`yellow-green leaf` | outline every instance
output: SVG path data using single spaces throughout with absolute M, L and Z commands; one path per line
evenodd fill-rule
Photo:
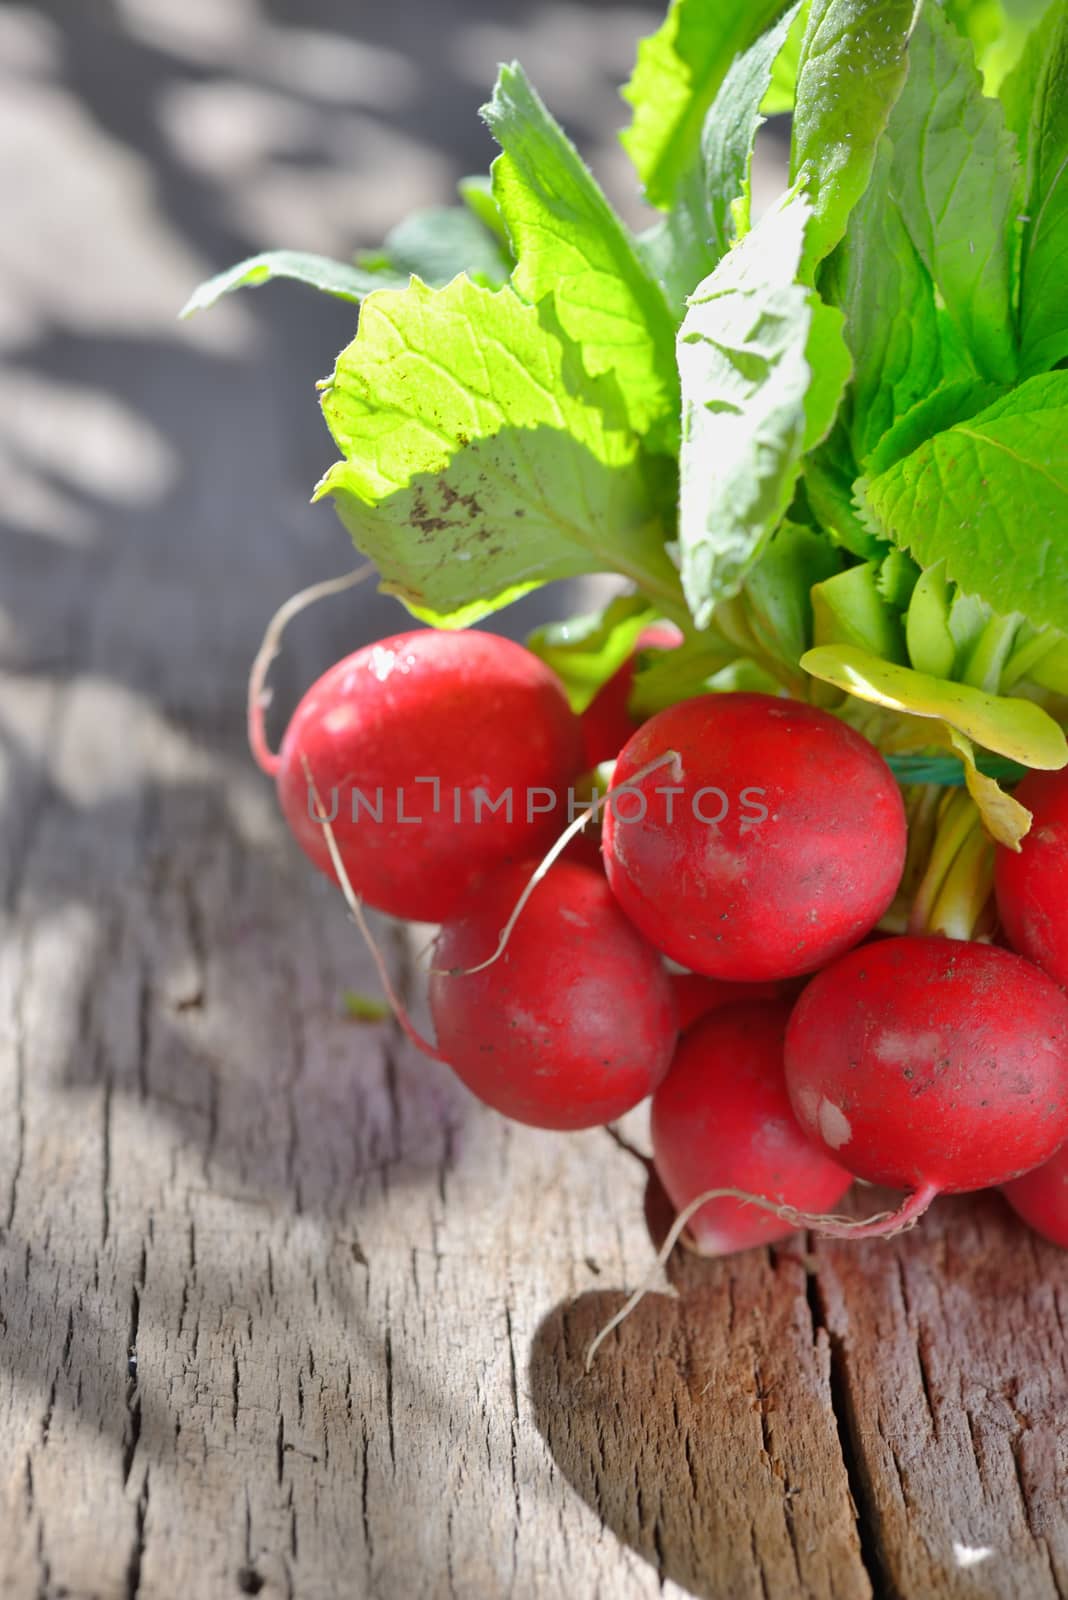
M 1068 747 L 1063 730 L 1047 712 L 1033 702 L 1009 696 L 999 696 L 878 659 L 864 651 L 850 646 L 821 646 L 806 653 L 800 663 L 804 671 L 860 699 L 913 716 L 942 720 L 982 747 L 1033 768 L 1052 771 L 1068 764 Z
M 995 841 L 1017 851 L 1032 825 L 1032 814 L 1018 801 L 1003 790 L 995 779 L 978 771 L 972 742 L 948 723 L 942 723 L 947 745 L 959 756 L 964 768 L 966 786 L 979 812 L 986 830 Z

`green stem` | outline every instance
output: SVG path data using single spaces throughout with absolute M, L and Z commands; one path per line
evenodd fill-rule
M 993 886 L 994 845 L 983 828 L 980 813 L 966 790 L 955 791 L 942 808 L 927 866 L 915 895 L 908 920 L 908 932 L 913 935 L 936 934 L 964 940 L 974 939 L 985 924 Z
M 962 682 L 988 693 L 995 694 L 999 691 L 1006 663 L 1010 656 L 1011 648 L 1020 627 L 1019 616 L 1001 617 L 994 616 L 985 626 L 960 676 Z
M 879 923 L 880 931 L 901 935 L 907 931 L 912 903 L 921 883 L 935 840 L 939 809 L 944 792 L 937 784 L 913 785 L 903 790 L 908 826 L 906 859 L 899 888 L 891 906 Z
M 928 932 L 956 939 L 968 940 L 974 938 L 991 896 L 994 879 L 994 845 L 980 826 L 976 826 L 965 841 L 953 862 L 937 896 L 929 919 Z
M 723 635 L 736 647 L 740 654 L 752 658 L 760 658 L 761 647 L 752 630 L 742 596 L 740 595 L 720 603 L 716 608 L 713 620 Z
M 1034 667 L 1063 642 L 1062 637 L 1052 630 L 1041 630 L 1016 648 L 1003 669 L 1000 688 L 1003 693 L 1007 692 L 1021 680 L 1027 677 Z
M 952 792 L 942 808 L 927 865 L 913 901 L 908 922 L 909 934 L 923 934 L 930 931 L 929 920 L 939 893 L 957 855 L 964 844 L 977 818 L 976 808 L 966 790 Z

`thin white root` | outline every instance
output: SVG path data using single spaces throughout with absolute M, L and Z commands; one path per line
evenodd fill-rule
M 367 562 L 347 574 L 315 584 L 290 597 L 276 612 L 268 624 L 250 671 L 248 688 L 247 717 L 249 743 L 256 761 L 265 772 L 272 775 L 277 770 L 278 756 L 267 744 L 262 715 L 270 703 L 271 692 L 266 686 L 266 678 L 271 664 L 279 652 L 284 631 L 290 621 L 302 611 L 319 600 L 358 586 L 376 571 L 374 563 Z
M 897 1212 L 882 1211 L 867 1218 L 853 1218 L 835 1214 L 812 1214 L 801 1212 L 788 1205 L 732 1188 L 712 1189 L 697 1196 L 677 1215 L 646 1279 L 596 1335 L 588 1347 L 585 1360 L 585 1370 L 589 1373 L 597 1351 L 605 1339 L 633 1312 L 644 1297 L 655 1288 L 659 1277 L 681 1236 L 695 1213 L 710 1201 L 727 1198 L 756 1206 L 789 1222 L 799 1230 L 808 1228 L 832 1238 L 889 1237 L 912 1228 L 938 1192 L 932 1185 L 925 1185 L 907 1197 Z
M 614 798 L 663 767 L 680 759 L 677 752 L 670 750 L 637 771 L 625 782 L 610 788 L 569 824 L 537 866 L 524 888 L 499 936 L 498 945 L 489 957 L 473 967 L 447 969 L 429 968 L 431 975 L 456 977 L 475 975 L 488 969 L 504 954 L 514 928 L 533 891 L 570 843 L 585 827 L 592 817 Z
M 419 1033 L 409 1016 L 405 1004 L 397 992 L 385 961 L 364 914 L 361 902 L 355 893 L 336 842 L 334 833 L 313 778 L 306 755 L 302 751 L 301 758 L 305 776 L 317 813 L 317 820 L 323 828 L 329 854 L 344 899 L 370 953 L 385 995 L 398 1023 L 408 1039 L 424 1054 L 444 1063 L 445 1057 Z

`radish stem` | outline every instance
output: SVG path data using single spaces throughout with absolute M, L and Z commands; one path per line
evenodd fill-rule
M 658 1254 L 648 1277 L 598 1333 L 587 1349 L 584 1369 L 589 1372 L 598 1349 L 608 1335 L 624 1321 L 656 1284 L 656 1280 L 694 1214 L 704 1205 L 713 1200 L 727 1198 L 752 1204 L 797 1225 L 798 1229 L 809 1229 L 824 1237 L 844 1239 L 891 1237 L 914 1226 L 940 1191 L 934 1184 L 925 1184 L 907 1197 L 896 1211 L 877 1213 L 868 1218 L 857 1219 L 829 1214 L 808 1214 L 769 1199 L 732 1188 L 713 1189 L 698 1195 L 678 1214 Z
M 611 787 L 568 825 L 535 869 L 523 890 L 500 934 L 497 947 L 484 961 L 470 968 L 430 968 L 430 974 L 437 976 L 471 976 L 486 970 L 496 962 L 505 951 L 513 930 L 536 885 L 540 882 L 574 837 L 579 834 L 593 815 L 604 805 L 662 767 L 679 760 L 677 752 L 669 750 L 633 774 L 626 783 Z
M 316 601 L 358 586 L 375 571 L 374 563 L 368 562 L 353 571 L 342 576 L 315 584 L 290 597 L 276 612 L 269 622 L 251 669 L 248 686 L 247 711 L 248 740 L 254 759 L 267 776 L 275 776 L 279 765 L 279 755 L 268 746 L 264 724 L 264 713 L 271 700 L 271 692 L 266 686 L 266 678 L 271 664 L 278 653 L 285 628 L 294 617 Z
M 403 1001 L 396 991 L 391 975 L 368 924 L 360 901 L 353 889 L 306 756 L 301 757 L 306 780 L 317 811 L 317 819 L 323 828 L 329 854 L 342 894 L 372 957 L 384 992 L 399 1025 L 410 1042 L 424 1054 L 433 1059 L 448 1064 L 442 1054 L 416 1028 Z

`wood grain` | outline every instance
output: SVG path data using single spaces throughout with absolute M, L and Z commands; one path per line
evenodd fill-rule
M 1068 1593 L 1068 1366 L 1064 1330 L 1068 1301 L 1068 1271 L 1064 1252 L 1041 1242 L 1018 1223 L 998 1196 L 942 1199 L 917 1231 L 894 1242 L 876 1241 L 843 1249 L 817 1245 L 819 1295 L 838 1375 L 837 1405 L 844 1424 L 870 1564 L 891 1595 L 1053 1597 Z
M 445 105 L 474 105 L 466 68 L 449 67 L 448 39 L 465 18 L 473 50 L 496 51 L 495 7 L 470 0 L 461 18 L 400 4 L 368 13 L 373 50 L 346 54 L 353 13 L 333 0 L 295 7 L 142 5 L 65 7 L 58 3 L 0 11 L 0 177 L 13 226 L 0 230 L 0 502 L 0 1427 L 0 1592 L 19 1600 L 230 1600 L 236 1596 L 631 1600 L 689 1594 L 724 1600 L 1040 1597 L 1068 1593 L 1064 1426 L 1066 1258 L 1031 1241 L 996 1199 L 942 1203 L 916 1232 L 887 1246 L 791 1245 L 716 1264 L 681 1256 L 585 1374 L 587 1342 L 649 1268 L 662 1224 L 644 1166 L 602 1133 L 562 1137 L 510 1127 L 476 1106 L 445 1069 L 415 1057 L 392 1029 L 345 1020 L 341 992 L 375 985 L 339 899 L 298 858 L 243 747 L 243 678 L 265 619 L 284 595 L 346 562 L 334 519 L 305 505 L 330 451 L 315 414 L 313 384 L 352 329 L 347 309 L 279 288 L 190 329 L 175 325 L 174 310 L 195 276 L 263 244 L 262 217 L 305 248 L 342 248 L 361 200 L 403 212 L 441 152 L 409 148 L 386 116 L 375 161 L 345 188 L 366 141 L 341 137 L 337 100 L 314 101 L 286 26 L 335 39 L 350 94 L 413 61 L 418 80 L 403 115 L 429 135 Z M 560 109 L 601 106 L 574 64 L 587 47 L 605 78 L 639 14 L 570 4 L 552 10 L 575 50 L 549 51 L 532 11 L 522 34 L 560 81 L 538 80 Z M 398 625 L 395 609 L 366 595 L 296 625 L 278 669 L 277 723 L 300 685 L 352 644 Z

